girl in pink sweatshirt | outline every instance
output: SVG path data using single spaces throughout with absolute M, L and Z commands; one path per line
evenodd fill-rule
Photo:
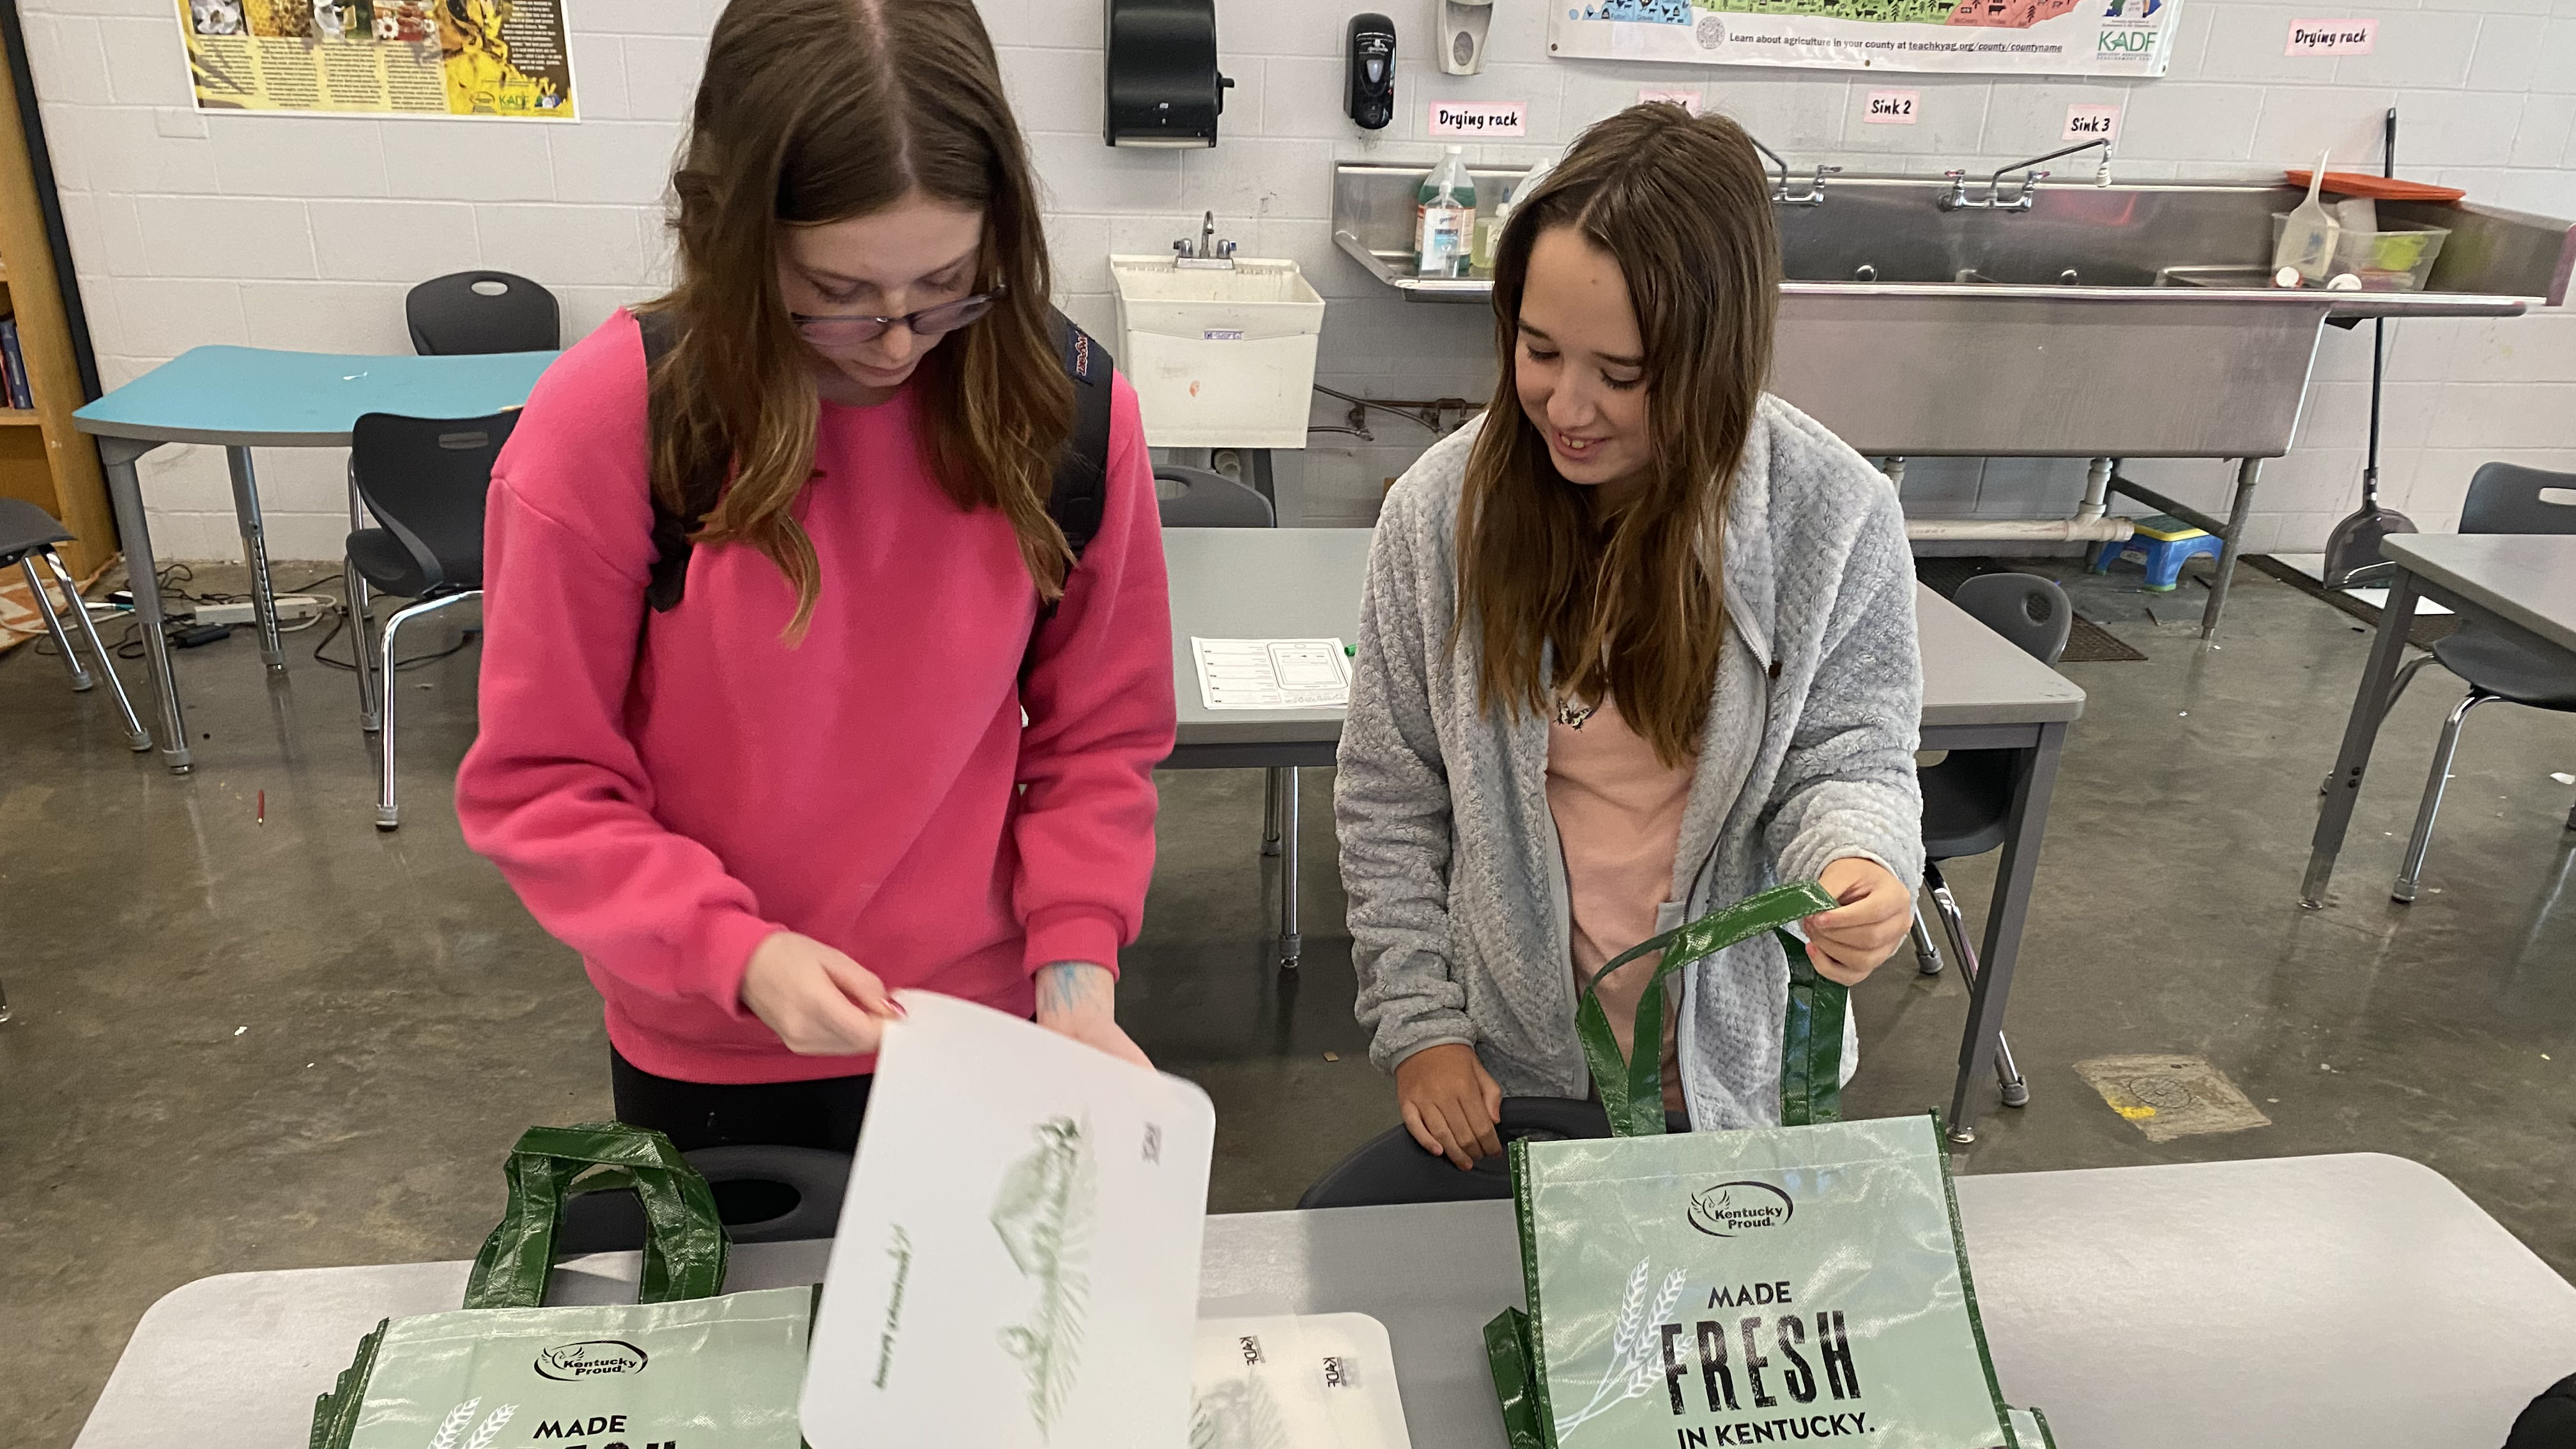
M 985 1003 L 1141 1063 L 1111 1012 L 1118 948 L 1135 938 L 1152 863 L 1155 767 L 1174 741 L 1170 632 L 1154 491 L 1133 394 L 1049 314 L 1050 272 L 1026 154 L 972 0 L 733 0 L 716 25 L 675 190 L 679 285 L 637 316 L 621 312 L 565 354 L 538 384 L 494 472 L 488 513 L 481 733 L 458 775 L 458 809 L 468 843 L 499 866 L 541 925 L 578 951 L 604 1002 L 619 1117 L 666 1131 L 684 1148 L 737 1141 L 851 1147 L 891 989 L 918 986 Z M 1099 520 L 1077 561 L 1046 505 L 1084 386 L 1113 388 Z M 649 374 L 643 328 L 661 343 Z

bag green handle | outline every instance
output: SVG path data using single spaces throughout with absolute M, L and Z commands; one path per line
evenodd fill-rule
M 565 1196 L 594 1191 L 634 1190 L 643 1205 L 647 1228 L 639 1290 L 640 1302 L 654 1303 L 707 1298 L 721 1292 L 730 1248 L 709 1185 L 662 1133 L 617 1122 L 529 1128 L 515 1144 L 507 1165 L 508 1199 L 503 1216 L 477 1254 L 462 1303 L 465 1308 L 539 1307 L 552 1263 L 554 1234 Z
M 1783 1126 L 1838 1121 L 1842 1032 L 1848 989 L 1815 973 L 1800 941 L 1780 928 L 1840 904 L 1815 881 L 1779 885 L 1658 935 L 1615 957 L 1584 987 L 1577 1005 L 1576 1030 L 1615 1137 L 1658 1135 L 1666 1130 L 1662 1099 L 1663 978 L 1697 960 L 1770 929 L 1779 937 L 1789 962 L 1790 994 L 1784 1030 L 1781 1105 Z M 1639 1044 L 1633 1062 L 1623 1057 L 1596 989 L 1614 971 L 1658 950 L 1662 955 L 1637 1009 L 1633 1042 Z

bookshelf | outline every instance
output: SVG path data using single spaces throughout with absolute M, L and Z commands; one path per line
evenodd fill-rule
M 95 442 L 76 428 L 72 415 L 86 400 L 23 125 L 12 67 L 0 66 L 0 309 L 15 313 L 34 408 L 0 408 L 0 495 L 32 501 L 59 519 L 78 537 L 58 550 L 70 570 L 84 578 L 116 555 L 117 538 Z

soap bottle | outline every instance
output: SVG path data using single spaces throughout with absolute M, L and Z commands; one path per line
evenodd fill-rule
M 1449 145 L 1441 165 L 1429 174 L 1419 188 L 1417 200 L 1417 275 L 1424 277 L 1457 277 L 1467 273 L 1477 203 L 1475 185 L 1467 169 L 1462 145 Z
M 1501 236 L 1515 210 L 1526 200 L 1534 196 L 1539 186 L 1552 169 L 1557 158 L 1552 156 L 1537 163 L 1498 200 L 1491 217 L 1477 221 L 1474 234 L 1473 271 L 1479 275 L 1490 275 Z

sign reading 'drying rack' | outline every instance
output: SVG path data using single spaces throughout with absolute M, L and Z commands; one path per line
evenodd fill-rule
M 1558 58 L 1956 73 L 2153 76 L 2165 74 L 2182 0 L 1555 0 L 1550 26 L 1550 54 Z

